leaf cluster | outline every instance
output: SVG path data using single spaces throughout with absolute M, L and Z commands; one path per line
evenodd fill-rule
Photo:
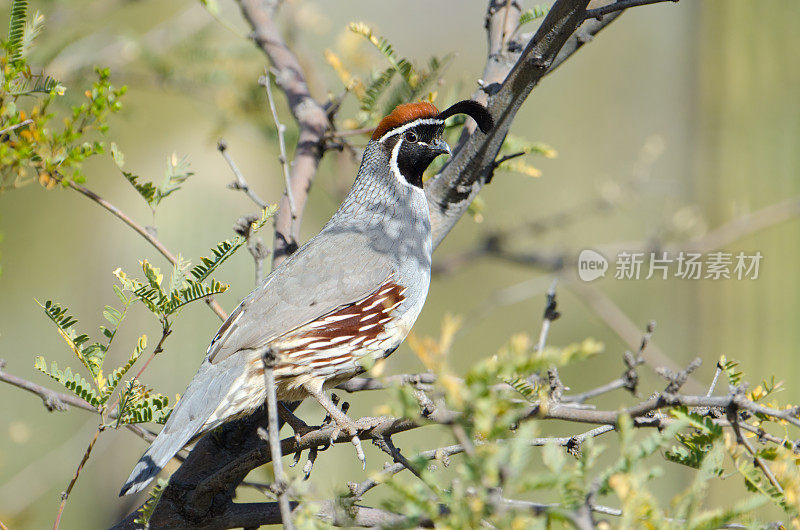
M 370 26 L 362 22 L 355 22 L 348 25 L 349 31 L 365 40 L 376 50 L 387 65 L 376 68 L 363 78 L 352 73 L 340 56 L 331 50 L 326 50 L 325 55 L 327 62 L 335 71 L 348 92 L 353 94 L 358 101 L 360 112 L 351 125 L 355 128 L 365 126 L 386 115 L 399 104 L 414 101 L 426 96 L 432 100 L 436 94 L 428 92 L 440 79 L 445 69 L 452 59 L 452 54 L 441 57 L 431 56 L 425 66 L 419 66 L 409 59 L 398 55 L 387 39 L 375 33 Z
M 0 193 L 38 180 L 46 189 L 52 189 L 60 180 L 63 184 L 69 181 L 82 182 L 85 178 L 81 170 L 84 160 L 105 152 L 105 144 L 98 139 L 98 134 L 106 133 L 108 117 L 121 109 L 120 99 L 126 91 L 125 87 L 117 88 L 110 83 L 110 72 L 105 69 L 96 69 L 97 79 L 85 93 L 83 102 L 71 107 L 71 112 L 61 112 L 62 127 L 50 125 L 56 114 L 50 111 L 51 104 L 65 95 L 66 89 L 59 81 L 42 72 L 38 72 L 29 64 L 29 56 L 36 37 L 43 28 L 44 18 L 38 11 L 29 17 L 27 1 L 12 0 L 8 38 L 0 43 L 4 55 L 0 59 Z
M 106 358 L 122 322 L 135 298 L 126 294 L 123 290 L 115 286 L 115 291 L 121 303 L 121 309 L 106 305 L 103 315 L 109 326 L 100 326 L 101 339 L 93 342 L 88 334 L 79 332 L 74 328 L 78 321 L 67 308 L 51 301 L 40 304 L 45 313 L 73 353 L 89 374 L 91 379 L 87 380 L 80 374 L 68 367 L 62 371 L 54 360 L 49 365 L 43 356 L 36 357 L 34 367 L 97 409 L 101 416 L 105 416 L 112 396 L 127 373 L 146 350 L 147 338 L 145 334 L 139 338 L 126 362 L 112 371 L 108 377 L 103 374 Z M 135 396 L 127 401 L 132 405 L 138 405 L 142 400 Z M 124 416 L 124 410 L 121 406 L 117 411 L 118 420 Z M 124 389 L 121 393 L 120 402 L 129 393 Z
M 161 201 L 179 189 L 186 180 L 194 174 L 189 169 L 188 157 L 178 158 L 174 152 L 168 159 L 165 174 L 161 182 L 157 184 L 151 181 L 140 181 L 140 177 L 122 169 L 124 162 L 124 157 L 116 144 L 112 143 L 111 148 L 113 158 L 123 175 L 150 207 L 154 214 Z

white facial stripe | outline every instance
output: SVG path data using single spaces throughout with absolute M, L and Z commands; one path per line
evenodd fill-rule
M 382 143 L 388 138 L 395 135 L 400 134 L 411 128 L 412 128 L 418 125 L 440 125 L 444 124 L 444 120 L 437 119 L 433 118 L 421 118 L 408 123 L 398 128 L 392 130 L 384 134 L 378 141 Z
M 405 182 L 405 180 L 401 175 L 397 161 L 398 156 L 401 145 L 404 140 L 401 137 L 395 145 L 392 151 L 390 159 L 390 163 L 391 171 L 400 182 Z
M 404 178 L 401 173 L 398 166 L 397 161 L 398 155 L 401 148 L 401 144 L 405 141 L 401 138 L 397 142 L 392 150 L 390 161 L 390 165 L 391 171 L 400 183 L 413 189 L 413 190 L 422 191 L 421 189 L 413 185 Z

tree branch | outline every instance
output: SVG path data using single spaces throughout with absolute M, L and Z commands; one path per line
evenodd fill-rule
M 507 60 L 512 51 L 502 48 L 504 41 L 503 35 L 511 34 L 502 21 L 512 20 L 515 30 L 519 16 L 505 17 L 504 9 L 520 9 L 512 2 L 491 1 L 487 16 L 487 27 L 489 42 L 489 58 L 484 74 L 483 89 L 488 95 L 488 108 L 495 121 L 495 128 L 486 135 L 474 129 L 468 137 L 463 136 L 459 148 L 444 169 L 426 184 L 426 193 L 430 207 L 434 246 L 439 244 L 460 218 L 491 175 L 495 160 L 516 114 L 524 101 L 542 77 L 549 71 L 562 47 L 584 20 L 584 12 L 589 0 L 557 0 L 535 34 L 509 72 Z
M 324 108 L 311 96 L 302 67 L 294 54 L 287 46 L 275 24 L 274 17 L 277 2 L 270 0 L 239 0 L 240 9 L 253 30 L 251 37 L 255 43 L 271 62 L 276 82 L 287 97 L 289 109 L 299 128 L 298 141 L 291 167 L 290 185 L 281 200 L 278 213 L 275 217 L 275 238 L 273 248 L 273 268 L 298 248 L 300 226 L 310 187 L 323 154 L 322 143 L 330 125 Z M 294 217 L 291 211 L 292 202 L 294 207 Z

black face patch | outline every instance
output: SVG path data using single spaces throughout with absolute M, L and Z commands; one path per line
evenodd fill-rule
M 421 189 L 423 173 L 435 158 L 443 152 L 437 142 L 441 141 L 441 136 L 443 129 L 443 125 L 431 124 L 427 125 L 420 125 L 408 129 L 402 133 L 386 139 L 386 147 L 391 155 L 398 142 L 401 143 L 397 156 L 397 166 L 402 177 L 411 184 Z

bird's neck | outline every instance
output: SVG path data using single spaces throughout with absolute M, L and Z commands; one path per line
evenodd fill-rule
M 353 186 L 340 207 L 331 220 L 331 223 L 350 223 L 366 227 L 377 223 L 396 222 L 409 227 L 421 225 L 429 227 L 429 214 L 427 202 L 423 190 L 409 183 L 402 177 L 394 174 L 391 170 L 389 157 L 381 145 L 371 140 L 365 150 L 359 171 Z

